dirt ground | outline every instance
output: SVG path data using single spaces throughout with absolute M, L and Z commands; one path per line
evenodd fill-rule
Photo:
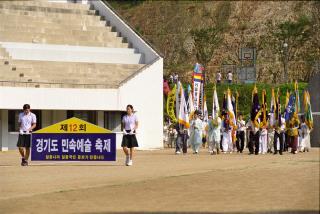
M 21 167 L 17 151 L 0 152 L 0 213 L 144 213 L 305 213 L 319 213 L 319 148 L 314 148 L 308 153 L 300 153 L 296 155 L 286 153 L 282 156 L 269 154 L 256 156 L 235 153 L 211 156 L 204 149 L 197 155 L 190 154 L 184 155 L 174 155 L 171 149 L 152 151 L 137 151 L 132 168 L 124 166 L 124 156 L 121 151 L 117 151 L 117 162 L 31 162 L 29 167 Z

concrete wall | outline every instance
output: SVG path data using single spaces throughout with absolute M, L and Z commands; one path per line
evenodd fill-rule
M 118 99 L 118 89 L 81 89 L 59 88 L 35 88 L 5 87 L 1 87 L 0 94 L 0 109 L 21 109 L 24 103 L 29 103 L 33 109 L 40 109 L 44 110 L 48 109 L 61 110 L 119 110 Z
M 139 121 L 139 128 L 137 136 L 140 147 L 144 149 L 163 148 L 163 97 L 162 90 L 163 84 L 162 80 L 163 76 L 163 59 L 161 58 L 153 64 L 147 69 L 139 73 L 122 86 L 121 86 L 119 90 L 120 105 L 124 111 L 127 104 L 132 104 L 137 113 Z
M 116 27 L 116 31 L 121 33 L 121 36 L 127 38 L 128 42 L 132 44 L 133 48 L 138 49 L 139 53 L 140 53 L 144 54 L 145 60 L 144 58 L 145 64 L 149 64 L 157 58 L 160 56 L 142 39 L 117 15 L 100 0 L 90 0 L 87 2 L 93 6 L 95 10 L 99 11 L 100 15 L 105 17 L 107 21 L 109 21 L 111 25 L 112 26 Z

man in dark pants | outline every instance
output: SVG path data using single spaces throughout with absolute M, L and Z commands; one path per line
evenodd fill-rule
M 248 130 L 250 130 L 249 139 L 248 147 L 249 149 L 249 154 L 251 154 L 255 153 L 255 155 L 258 155 L 259 151 L 259 144 L 260 132 L 259 128 L 257 128 L 251 120 L 250 120 L 246 126 L 247 126 Z M 258 118 L 258 123 L 260 123 L 260 121 Z
M 279 137 L 279 142 L 280 146 L 279 150 L 279 154 L 282 155 L 282 153 L 284 150 L 284 144 L 285 128 L 285 120 L 281 115 L 280 124 L 278 123 L 275 129 L 274 140 L 274 154 L 277 154 L 277 143 Z
M 237 138 L 236 143 L 237 151 L 241 153 L 243 152 L 244 146 L 245 129 L 246 129 L 245 125 L 245 121 L 243 119 L 242 113 L 241 115 L 240 113 L 238 118 L 237 125 Z
M 188 135 L 187 129 L 185 129 L 183 125 L 177 123 L 176 128 L 178 135 L 177 133 L 176 148 L 176 154 L 180 154 L 182 149 L 183 154 L 186 154 L 187 152 L 187 141 L 189 136 Z
M 27 166 L 28 164 L 28 159 L 30 154 L 31 136 L 32 131 L 36 126 L 36 116 L 30 110 L 30 105 L 26 103 L 23 107 L 23 112 L 20 113 L 18 121 L 19 125 L 19 136 L 17 144 L 18 149 L 20 154 L 22 158 L 21 166 Z

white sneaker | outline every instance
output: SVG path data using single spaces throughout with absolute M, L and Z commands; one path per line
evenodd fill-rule
M 133 165 L 133 161 L 131 160 L 130 159 L 127 166 L 132 166 Z
M 125 163 L 126 166 L 128 166 L 130 160 L 129 156 L 126 156 Z
M 175 154 L 180 154 L 181 152 L 180 151 L 176 151 Z

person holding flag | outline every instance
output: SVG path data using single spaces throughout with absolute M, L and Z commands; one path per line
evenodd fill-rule
M 247 125 L 251 132 L 248 146 L 250 154 L 256 153 L 254 154 L 257 155 L 258 155 L 259 151 L 259 147 L 260 129 L 260 116 L 261 112 L 260 111 L 260 107 L 258 93 L 256 86 L 255 85 L 252 94 L 252 105 L 251 114 L 250 116 L 251 120 L 249 124 Z
M 281 109 L 280 96 L 279 89 L 278 89 L 276 105 L 276 112 L 275 116 L 276 120 L 274 128 L 275 128 L 274 137 L 274 154 L 275 156 L 278 152 L 279 151 L 279 154 L 282 155 L 284 150 L 284 141 L 286 125 L 284 116 L 281 113 Z M 279 140 L 279 150 L 277 145 L 277 144 Z
M 202 143 L 202 133 L 203 125 L 201 120 L 200 119 L 200 113 L 197 109 L 194 114 L 194 118 L 191 123 L 190 126 L 191 130 L 190 137 L 190 142 L 193 150 L 193 154 L 197 154 L 199 153 L 199 149 Z
M 222 123 L 221 119 L 218 115 L 219 111 L 219 106 L 217 94 L 216 89 L 214 86 L 213 99 L 212 114 L 213 118 L 208 122 L 208 145 L 210 154 L 219 154 L 220 152 L 221 131 L 220 133 L 221 126 L 221 122 Z
M 259 154 L 266 154 L 267 152 L 267 148 L 268 138 L 267 133 L 268 135 L 267 126 L 268 128 L 267 115 L 267 107 L 266 96 L 266 92 L 264 89 L 262 92 L 262 104 L 260 112 L 260 130 L 259 147 Z
M 242 153 L 244 148 L 244 144 L 246 127 L 245 121 L 243 119 L 243 115 L 241 114 L 239 114 L 237 122 L 237 135 L 236 139 L 237 138 L 236 142 L 237 152 L 238 152 Z
M 179 91 L 180 98 L 180 103 L 178 115 L 178 122 L 176 126 L 177 133 L 178 133 L 177 137 L 176 148 L 176 154 L 180 154 L 182 149 L 182 151 L 185 155 L 187 152 L 187 140 L 189 136 L 188 135 L 188 128 L 190 127 L 189 120 L 188 110 L 183 87 L 181 83 L 179 81 L 180 87 L 179 86 L 180 92 Z
M 274 130 L 277 120 L 277 111 L 276 106 L 277 108 L 276 102 L 277 102 L 275 97 L 274 88 L 272 88 L 271 98 L 270 111 L 269 115 L 268 132 L 267 136 L 268 140 L 268 143 L 267 148 L 268 148 L 267 152 L 270 153 L 274 153 L 272 152 L 274 137 Z
M 210 154 L 214 155 L 215 154 L 219 154 L 220 152 L 220 141 L 221 135 L 220 131 L 221 127 L 221 118 L 219 117 L 217 112 L 216 112 L 214 117 L 208 122 L 208 145 Z
M 304 104 L 304 115 L 303 115 L 301 120 L 302 122 L 300 128 L 301 126 L 300 141 L 299 150 L 300 152 L 304 152 L 306 151 L 308 152 L 311 147 L 310 142 L 310 132 L 312 131 L 313 127 L 313 120 L 311 107 L 310 100 L 310 96 L 308 91 L 306 89 L 304 92 L 304 100 L 303 98 Z
M 298 130 L 300 123 L 298 116 L 300 105 L 299 96 L 298 85 L 297 80 L 294 85 L 295 87 L 295 91 L 291 94 L 289 102 L 291 101 L 291 103 L 287 106 L 290 106 L 289 112 L 289 129 L 288 133 L 289 137 L 289 144 L 291 147 L 291 153 L 295 154 L 297 153 L 298 141 Z

